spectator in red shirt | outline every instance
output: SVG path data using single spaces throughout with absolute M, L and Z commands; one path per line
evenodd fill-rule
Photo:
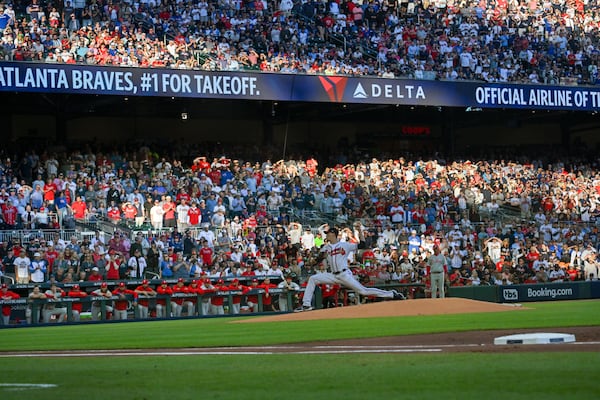
M 10 199 L 7 199 L 2 206 L 2 215 L 5 225 L 7 225 L 8 229 L 13 229 L 16 225 L 17 217 L 18 213 L 18 209 L 12 204 Z
M 209 247 L 208 241 L 204 240 L 202 243 L 202 248 L 198 251 L 199 255 L 199 256 L 202 261 L 203 266 L 208 267 L 213 265 L 214 259 L 214 253 L 213 249 Z
M 199 227 L 200 221 L 201 223 L 201 209 L 197 207 L 197 202 L 193 201 L 189 210 L 188 209 L 189 225 L 192 227 Z
M 102 273 L 101 275 L 98 267 L 93 267 L 92 270 L 91 274 L 88 277 L 88 281 L 96 281 L 94 282 L 102 281 L 103 279 Z
M 115 225 L 119 223 L 121 219 L 121 213 L 117 205 L 113 204 L 108 211 L 107 214 L 108 219 Z
M 76 220 L 81 220 L 85 219 L 87 212 L 87 203 L 82 200 L 81 196 L 77 196 L 75 201 L 71 204 L 71 208 L 73 212 L 73 215 Z
M 126 222 L 129 223 L 133 224 L 137 215 L 138 210 L 137 209 L 133 204 L 129 202 L 125 202 L 122 206 L 123 216 Z

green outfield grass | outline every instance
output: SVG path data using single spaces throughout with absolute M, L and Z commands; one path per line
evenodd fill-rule
M 1 380 L 7 382 L 55 383 L 58 387 L 17 392 L 0 391 L 2 400 L 41 398 L 66 400 L 73 399 L 243 399 L 329 400 L 340 399 L 355 400 L 378 399 L 455 399 L 468 400 L 495 399 L 594 400 L 600 395 L 597 382 L 598 354 L 568 353 L 531 353 L 527 354 L 434 354 L 284 355 L 207 356 L 71 358 L 67 359 L 2 359 L 3 372 Z
M 581 326 L 600 325 L 600 301 L 580 301 L 548 302 L 526 304 L 527 310 L 512 310 L 507 312 L 383 318 L 354 319 L 238 324 L 234 322 L 243 318 L 214 318 L 126 323 L 115 323 L 24 328 L 0 330 L 1 340 L 0 348 L 4 351 L 17 350 L 107 349 L 114 348 L 124 349 L 141 348 L 238 346 L 292 343 L 311 341 L 402 335 L 423 333 L 516 328 L 544 328 L 562 326 Z
M 405 399 L 458 399 L 462 400 L 517 399 L 574 399 L 583 400 L 600 398 L 598 375 L 600 368 L 600 353 L 511 353 L 503 354 L 477 353 L 313 354 L 155 356 L 147 355 L 123 357 L 0 357 L 0 396 L 1 400 L 43 397 L 49 399 L 241 399 L 373 399 L 382 400 Z M 239 324 L 233 322 L 242 318 L 212 318 L 208 319 L 25 328 L 0 330 L 0 350 L 39 350 L 157 348 L 264 345 L 310 341 L 480 329 L 537 328 L 600 325 L 600 301 L 527 303 L 528 310 L 492 313 L 387 318 Z M 14 391 L 15 387 L 4 386 L 13 383 L 52 384 L 56 387 Z

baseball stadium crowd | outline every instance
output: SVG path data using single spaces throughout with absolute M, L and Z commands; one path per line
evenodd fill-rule
M 152 152 L 147 146 L 132 152 L 79 150 L 36 153 L 33 149 L 16 158 L 4 155 L 0 163 L 1 224 L 4 232 L 70 228 L 74 221 L 91 224 L 103 221 L 117 228 L 113 237 L 60 238 L 32 235 L 26 244 L 4 234 L 0 250 L 3 273 L 16 278 L 18 283 L 69 282 L 109 279 L 114 280 L 151 276 L 163 278 L 199 278 L 204 274 L 213 278 L 260 275 L 284 275 L 292 272 L 301 280 L 313 273 L 315 252 L 323 243 L 323 224 L 352 227 L 360 242 L 359 251 L 349 256 L 358 273 L 367 276 L 370 283 L 411 283 L 427 281 L 427 260 L 436 244 L 446 257 L 450 285 L 485 285 L 572 280 L 597 279 L 598 228 L 595 220 L 600 211 L 600 175 L 596 163 L 582 158 L 543 159 L 449 159 L 411 155 L 368 159 L 359 154 L 338 155 L 339 163 L 326 165 L 311 157 L 294 156 L 278 161 L 209 155 L 194 157 L 190 146 L 168 156 Z M 28 263 L 19 274 L 18 262 Z
M 286 73 L 365 75 L 422 79 L 476 80 L 494 82 L 565 84 L 596 84 L 598 80 L 600 7 L 595 0 L 331 0 L 240 0 L 120 1 L 112 0 L 16 1 L 0 4 L 0 53 L 5 60 L 141 67 L 238 71 L 243 70 Z

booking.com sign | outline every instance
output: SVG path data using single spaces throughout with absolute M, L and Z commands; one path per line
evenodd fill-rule
M 549 285 L 520 285 L 513 287 L 503 287 L 500 289 L 501 301 L 511 302 L 520 301 L 560 300 L 575 299 L 579 298 L 579 285 L 568 283 L 556 283 Z

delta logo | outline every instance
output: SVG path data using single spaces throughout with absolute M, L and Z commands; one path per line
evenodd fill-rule
M 319 79 L 321 84 L 328 96 L 331 102 L 342 102 L 345 89 L 347 84 L 348 78 L 344 77 L 340 77 L 320 76 Z
M 357 99 L 379 98 L 399 100 L 403 99 L 416 100 L 425 100 L 427 96 L 423 87 L 419 85 L 405 84 L 374 83 L 364 86 L 359 82 L 353 91 L 352 98 Z M 345 77 L 338 77 L 320 76 L 319 79 L 331 102 L 342 102 L 344 97 L 344 93 L 349 79 Z

